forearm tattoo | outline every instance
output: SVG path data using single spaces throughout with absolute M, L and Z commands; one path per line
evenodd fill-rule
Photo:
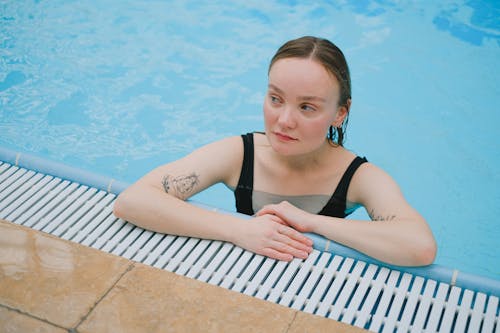
M 384 216 L 377 214 L 376 214 L 374 209 L 371 209 L 369 213 L 370 218 L 374 221 L 390 221 L 395 219 L 396 217 L 396 215 L 390 215 Z
M 196 185 L 199 184 L 199 176 L 194 172 L 188 175 L 178 175 L 180 176 L 165 175 L 162 180 L 162 184 L 164 189 L 166 193 L 173 194 L 177 196 L 182 199 L 186 199 L 192 194 L 194 190 Z

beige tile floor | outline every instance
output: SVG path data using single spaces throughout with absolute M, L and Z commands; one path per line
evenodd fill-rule
M 0 221 L 0 332 L 189 332 L 366 332 L 363 330 L 328 319 L 294 310 L 285 307 L 134 262 L 5 221 Z

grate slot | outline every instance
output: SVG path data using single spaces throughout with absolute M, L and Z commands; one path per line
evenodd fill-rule
M 179 267 L 176 271 L 177 274 L 186 275 L 189 269 L 194 266 L 195 262 L 200 258 L 201 258 L 206 249 L 207 249 L 212 242 L 211 240 L 202 239 L 193 250 L 185 260 L 181 263 Z
M 36 175 L 36 173 L 30 170 L 25 169 L 21 168 L 13 175 L 17 177 L 15 178 L 13 177 L 8 179 L 0 185 L 0 202 L 3 202 L 6 197 L 15 195 L 15 192 L 25 185 L 25 183 L 29 181 L 32 177 Z
M 320 256 L 318 261 L 312 268 L 311 272 L 308 278 L 305 282 L 302 288 L 292 304 L 291 303 L 291 308 L 299 310 L 302 309 L 313 291 L 319 282 L 323 271 L 325 270 L 328 263 L 332 255 L 328 252 L 322 253 L 318 252 Z
M 124 227 L 121 234 L 125 236 L 118 242 L 113 247 L 110 242 L 107 245 L 106 251 L 119 256 L 124 256 L 127 250 L 134 247 L 136 242 L 140 237 L 144 233 L 148 234 L 151 232 L 140 228 L 136 227 L 131 224 L 127 223 L 126 227 L 129 228 L 128 233 Z
M 53 187 L 58 182 L 53 180 L 53 177 L 49 176 L 44 176 L 41 180 L 34 184 L 28 189 L 24 193 L 24 194 L 9 204 L 0 205 L 0 218 L 9 219 L 13 220 L 14 219 L 23 212 L 34 205 L 39 198 L 44 195 L 38 194 L 43 191 L 43 189 L 51 183 L 53 183 Z
M 152 256 L 152 253 L 155 248 L 168 236 L 163 234 L 157 233 L 153 233 L 153 236 L 150 238 L 148 240 L 137 252 L 131 259 L 138 262 L 145 263 L 148 257 Z
M 169 261 L 179 250 L 188 240 L 188 238 L 183 236 L 178 236 L 170 245 L 166 251 L 159 256 L 157 260 L 153 265 L 153 266 L 158 268 L 162 268 L 166 267 Z
M 255 254 L 249 262 L 247 260 L 245 263 L 246 257 L 241 256 L 235 266 L 234 272 L 226 277 L 221 284 L 221 286 L 238 292 L 242 292 L 245 287 L 247 287 L 262 266 L 265 259 L 262 255 Z M 242 273 L 237 276 L 235 276 L 237 272 Z M 232 285 L 231 281 L 236 281 Z
M 384 328 L 382 332 L 386 333 L 387 332 L 393 332 L 396 326 L 397 321 L 402 310 L 402 307 L 406 298 L 406 295 L 412 279 L 412 275 L 405 273 L 402 277 L 399 285 L 396 290 L 396 293 L 390 308 L 389 312 L 384 321 Z
M 486 310 L 485 318 L 483 322 L 483 332 L 493 332 L 495 323 L 495 317 L 499 315 L 498 314 L 499 303 L 499 299 L 498 297 L 490 296 L 489 299 Z M 496 332 L 500 332 L 500 319 L 497 317 Z
M 124 237 L 114 246 L 112 246 L 111 243 L 106 244 L 107 248 L 106 251 L 116 255 L 121 256 L 127 258 L 126 254 L 130 252 L 135 253 L 140 246 L 140 241 L 144 235 L 148 239 L 152 232 L 141 228 L 136 227 L 131 225 L 129 229 L 122 229 L 121 235 Z
M 282 273 L 286 268 L 287 264 L 283 261 L 277 261 L 276 265 L 273 266 L 273 268 L 264 283 L 258 291 L 255 297 L 262 299 L 267 299 L 267 298 L 273 287 L 276 284 L 280 277 Z
M 295 258 L 287 264 L 284 271 L 280 276 L 276 284 L 272 289 L 269 295 L 266 299 L 272 302 L 277 302 L 291 282 L 293 278 L 299 269 L 302 261 L 299 259 Z
M 400 273 L 401 272 L 395 271 L 391 271 L 389 278 L 385 287 L 382 292 L 382 296 L 377 307 L 375 314 L 373 315 L 369 330 L 376 331 L 380 329 L 386 314 L 388 311 L 390 303 L 393 297 L 396 286 Z
M 68 192 L 72 190 L 69 186 L 72 184 L 67 181 L 61 181 L 61 179 L 55 178 L 32 198 L 34 205 L 27 206 L 23 205 L 18 209 L 14 211 L 7 217 L 16 223 L 30 227 L 35 223 L 56 205 Z M 75 184 L 73 188 L 77 188 Z
M 346 258 L 342 264 L 341 269 L 335 277 L 332 284 L 329 287 L 326 294 L 321 302 L 321 304 L 316 312 L 317 315 L 326 316 L 328 312 L 332 310 L 332 306 L 340 291 L 342 287 L 345 283 L 347 281 L 348 275 L 354 262 L 354 260 L 350 258 Z
M 335 320 L 339 320 L 340 316 L 344 312 L 345 306 L 351 297 L 357 287 L 358 281 L 365 267 L 366 263 L 359 260 L 355 265 L 350 275 L 348 275 L 346 282 L 342 288 L 339 295 L 334 303 L 334 305 L 329 314 L 328 317 Z
M 428 322 L 426 327 L 426 331 L 437 332 L 438 328 L 444 309 L 445 299 L 447 295 L 449 289 L 449 285 L 444 283 L 440 283 L 438 289 L 437 294 L 433 301 L 432 308 L 430 313 Z
M 98 243 L 100 237 L 106 238 L 106 232 L 113 227 L 113 226 L 117 228 L 122 225 L 123 221 L 121 221 L 112 214 L 111 208 L 108 207 L 107 209 L 104 209 L 100 216 L 106 216 L 105 220 L 98 221 L 94 221 L 90 224 L 85 227 L 81 232 L 77 234 L 73 240 L 77 241 L 86 246 L 91 246 L 95 248 L 99 248 Z M 89 233 L 85 234 L 86 231 L 89 231 Z
M 180 264 L 198 244 L 201 240 L 197 238 L 189 238 L 186 243 L 182 246 L 175 256 L 172 256 L 172 257 L 168 264 L 165 268 L 166 270 L 174 272 L 178 267 Z
M 13 166 L 4 171 L 0 176 L 0 193 L 3 193 L 5 189 L 13 183 L 26 172 L 26 169 L 22 169 L 18 167 L 14 166 Z
M 274 267 L 278 261 L 270 258 L 265 258 L 263 263 L 255 274 L 251 281 L 250 280 L 243 291 L 244 294 L 253 296 L 257 293 L 259 289 L 263 284 L 266 279 L 270 274 Z M 236 288 L 233 290 L 237 290 Z
M 234 247 L 234 245 L 228 243 L 224 243 L 220 250 L 216 252 L 212 259 L 203 269 L 200 275 L 197 279 L 201 281 L 206 282 L 210 279 L 213 273 L 217 270 Z
M 10 186 L 12 187 L 11 193 L 6 190 L 0 193 L 0 211 L 5 211 L 7 206 L 11 205 L 12 203 L 16 201 L 20 203 L 29 198 L 27 195 L 27 191 L 37 183 L 44 175 L 39 174 L 29 171 L 23 176 L 23 180 L 21 184 L 14 185 Z
M 452 287 L 449 297 L 445 305 L 445 309 L 439 330 L 441 332 L 451 332 L 452 326 L 454 322 L 458 306 L 458 303 L 461 292 L 461 289 L 456 287 Z
M 231 271 L 235 263 L 242 254 L 244 249 L 234 246 L 233 247 L 228 256 L 224 260 L 219 267 L 210 278 L 207 282 L 214 285 L 219 285 L 227 274 Z M 245 256 L 243 257 L 247 260 L 244 262 L 248 262 L 249 258 L 252 254 L 250 252 L 246 252 Z
M 42 229 L 52 218 L 56 216 L 62 211 L 66 208 L 66 203 L 68 196 L 72 194 L 78 188 L 78 184 L 68 182 L 64 182 L 61 184 L 63 187 L 62 191 L 54 193 L 52 200 L 48 201 L 45 205 L 26 221 L 25 225 L 30 227 L 36 230 Z M 59 190 L 59 186 L 55 189 Z
M 104 197 L 105 193 L 101 191 L 96 193 L 95 189 L 91 189 L 86 192 L 85 195 L 79 198 L 78 202 L 75 202 L 75 206 L 79 205 L 78 209 L 71 214 L 67 216 L 61 215 L 59 223 L 55 221 L 50 225 L 51 230 L 44 230 L 44 231 L 55 235 L 61 237 L 65 233 L 75 226 L 81 219 L 85 219 L 89 214 L 91 218 L 93 215 L 92 210 L 98 201 Z
M 342 261 L 342 257 L 338 256 L 334 256 L 333 260 L 331 260 L 328 266 L 323 273 L 320 280 L 317 285 L 310 298 L 307 302 L 304 311 L 310 313 L 315 313 L 318 307 L 323 296 L 327 290 L 327 287 L 331 284 L 338 269 Z
M 147 244 L 150 240 L 155 234 L 154 232 L 147 230 L 146 230 L 128 247 L 122 255 L 122 257 L 129 259 L 131 259 L 142 249 L 145 244 Z
M 219 250 L 223 247 L 223 243 L 219 241 L 214 241 L 210 243 L 210 244 L 199 260 L 197 260 L 194 264 L 188 271 L 186 275 L 187 277 L 196 278 L 200 275 L 204 268 L 208 266 Z
M 0 163 L 0 176 L 6 171 L 4 170 L 7 170 L 11 165 L 7 163 L 1 162 Z M 1 176 L 0 178 L 0 184 L 2 180 Z
M 377 271 L 377 266 L 373 265 L 369 265 L 366 271 L 364 277 L 360 278 L 360 282 L 358 287 L 356 291 L 351 300 L 351 301 L 342 318 L 341 321 L 348 324 L 352 324 L 355 318 L 356 314 L 360 308 L 363 300 L 367 298 L 367 293 L 369 290 L 370 285 Z
M 98 237 L 93 245 L 93 247 L 97 248 L 109 253 L 127 236 L 134 227 L 130 224 L 126 222 L 119 218 L 116 222 L 111 224 L 104 234 Z
M 105 220 L 107 216 L 111 215 L 111 211 L 108 206 L 115 196 L 107 193 L 90 211 L 61 235 L 60 237 L 67 240 L 71 240 L 77 242 L 87 235 L 91 233 L 96 227 L 100 223 Z
M 152 266 L 161 256 L 165 251 L 166 248 L 172 243 L 176 240 L 176 237 L 172 235 L 166 235 L 158 244 L 154 249 L 154 250 L 150 252 L 143 262 L 145 264 L 150 265 Z
M 419 297 L 421 293 L 424 282 L 424 279 L 420 277 L 415 277 L 414 281 L 408 296 L 407 301 L 398 326 L 398 331 L 407 332 L 414 318 L 417 308 Z
M 319 251 L 314 250 L 302 264 L 300 268 L 296 273 L 293 279 L 290 279 L 291 282 L 286 290 L 283 294 L 279 302 L 280 305 L 289 306 L 295 298 L 298 291 L 306 278 L 310 273 L 315 262 L 319 255 Z M 298 261 L 299 265 L 300 263 L 299 259 Z
M 222 287 L 229 289 L 234 285 L 240 281 L 242 281 L 242 283 L 246 283 L 250 277 L 253 273 L 251 268 L 247 269 L 249 265 L 252 261 L 252 258 L 256 255 L 248 251 L 243 251 L 239 257 L 232 267 L 230 271 L 226 274 L 224 278 L 219 284 Z M 244 271 L 246 273 L 243 277 Z
M 469 326 L 468 328 L 470 332 L 479 332 L 480 330 L 481 323 L 483 318 L 483 314 L 485 310 L 486 299 L 486 295 L 483 293 L 476 293 L 470 321 Z
M 47 214 L 42 217 L 38 222 L 31 227 L 36 230 L 40 230 L 46 232 L 50 232 L 50 228 L 44 229 L 53 221 L 57 218 L 62 214 L 61 218 L 57 219 L 56 222 L 63 222 L 63 219 L 70 215 L 78 206 L 73 204 L 80 196 L 84 194 L 88 187 L 84 186 L 80 186 L 76 184 L 71 184 L 68 188 L 69 192 L 67 196 L 54 207 L 48 211 L 47 209 Z

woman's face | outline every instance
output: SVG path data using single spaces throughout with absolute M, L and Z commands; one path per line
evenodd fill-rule
M 283 155 L 289 156 L 306 154 L 316 150 L 326 143 L 326 134 L 330 126 L 339 126 L 347 113 L 347 108 L 338 106 L 340 91 L 338 80 L 319 63 L 311 59 L 293 58 L 285 58 L 275 62 L 270 69 L 268 90 L 264 104 L 264 118 L 267 138 L 275 151 Z

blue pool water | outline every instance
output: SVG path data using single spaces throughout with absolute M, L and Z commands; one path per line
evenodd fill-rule
M 284 41 L 303 35 L 318 35 L 332 40 L 344 50 L 350 64 L 353 88 L 353 102 L 347 136 L 347 147 L 388 171 L 400 184 L 407 198 L 428 220 L 440 244 L 436 263 L 500 280 L 500 253 L 497 247 L 500 236 L 499 215 L 500 151 L 497 127 L 500 122 L 500 3 L 491 1 L 441 1 L 437 2 L 363 1 L 320 1 L 310 4 L 294 1 L 191 2 L 187 1 L 0 1 L 0 146 L 37 155 L 130 182 L 156 166 L 179 158 L 199 146 L 226 136 L 262 129 L 261 105 L 266 88 L 267 65 L 275 51 Z M 197 197 L 209 204 L 233 210 L 232 193 L 219 186 Z M 354 217 L 367 218 L 361 209 Z

